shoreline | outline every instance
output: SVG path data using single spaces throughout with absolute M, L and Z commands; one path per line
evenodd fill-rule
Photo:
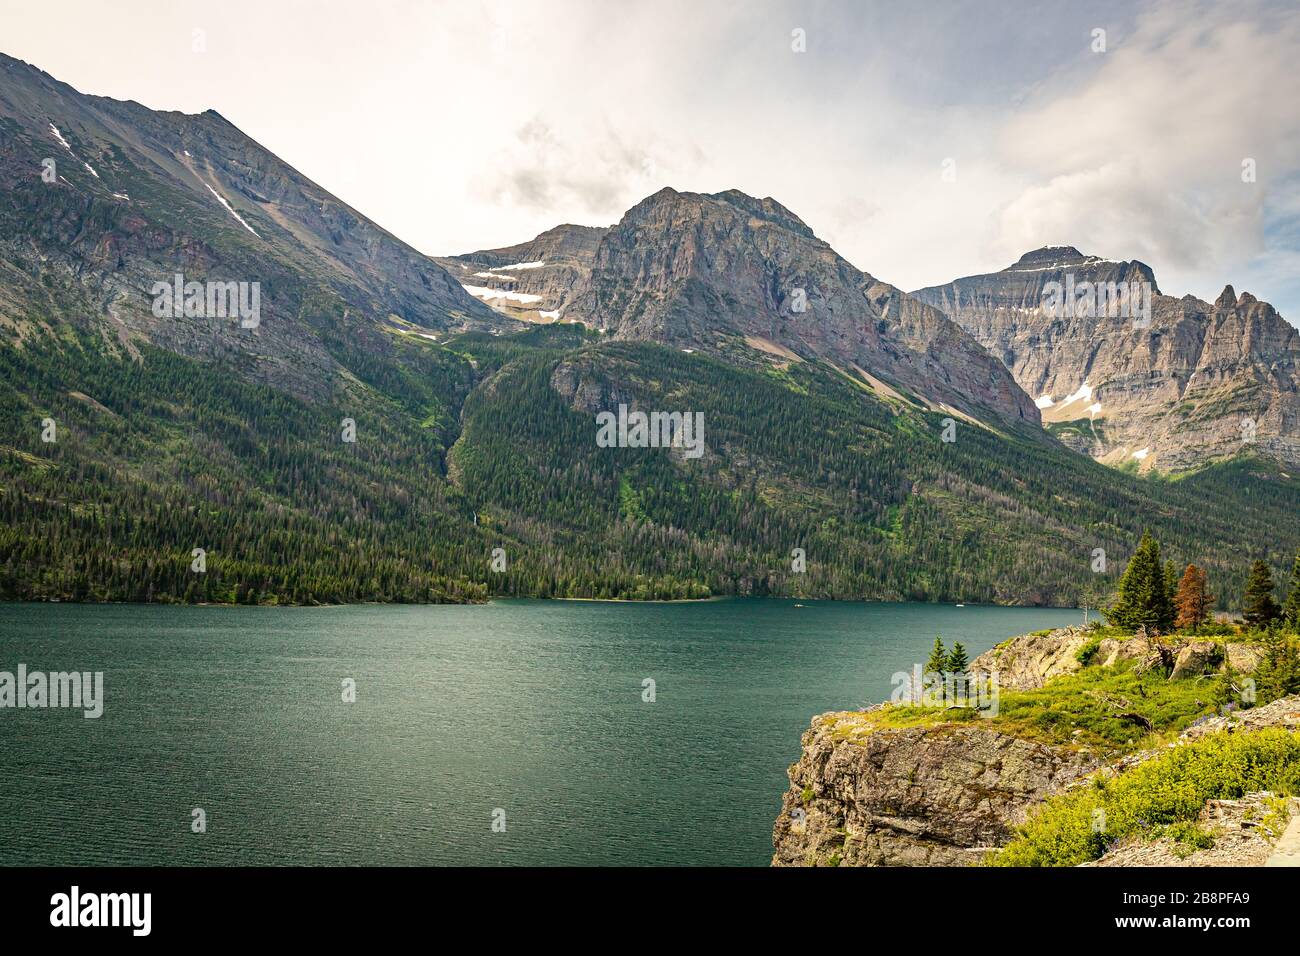
M 660 599 L 597 598 L 589 597 L 541 597 L 525 595 L 493 595 L 483 600 L 414 602 L 384 601 L 365 601 L 319 604 L 240 604 L 231 602 L 131 601 L 0 599 L 0 605 L 37 605 L 60 604 L 79 606 L 184 607 L 225 608 L 314 609 L 357 607 L 463 607 L 482 606 L 501 601 L 526 601 L 624 604 L 636 605 L 703 604 L 730 600 L 835 604 L 919 605 L 928 607 L 1028 609 L 1074 611 L 1083 611 L 1081 606 L 1038 604 L 990 604 L 971 602 L 892 600 L 864 598 L 801 597 L 777 595 L 730 595 L 722 594 L 698 598 Z

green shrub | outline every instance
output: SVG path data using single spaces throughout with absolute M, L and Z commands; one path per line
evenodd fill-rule
M 1219 734 L 1169 751 L 1114 778 L 1097 780 L 1095 785 L 1050 798 L 1021 829 L 1017 837 L 988 860 L 991 866 L 1071 866 L 1099 858 L 1107 849 L 1129 836 L 1152 838 L 1168 835 L 1193 845 L 1204 838 L 1196 836 L 1194 826 L 1208 799 L 1236 799 L 1251 791 L 1266 790 L 1290 795 L 1300 790 L 1300 736 L 1282 729 L 1268 729 L 1240 735 Z M 1104 819 L 1105 826 L 1094 825 L 1097 819 Z
M 1091 664 L 1099 648 L 1102 639 L 1100 635 L 1094 635 L 1076 654 L 1076 658 L 1082 666 L 1087 666 Z

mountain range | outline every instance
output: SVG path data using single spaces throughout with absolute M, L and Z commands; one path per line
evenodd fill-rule
M 1161 295 L 1153 271 L 1146 264 L 1087 257 L 1070 246 L 1035 250 L 1000 272 L 967 277 L 912 293 L 950 316 L 1011 370 L 1018 384 L 1035 398 L 1049 429 L 1066 444 L 1105 463 L 1176 472 L 1195 468 L 1210 460 L 1230 457 L 1248 446 L 1295 467 L 1300 466 L 1300 333 L 1265 302 L 1227 286 L 1213 304 L 1188 296 Z M 1095 315 L 1045 306 L 1045 288 L 1050 285 L 1144 287 L 1151 289 L 1151 306 L 1144 322 L 1110 309 Z
M 0 586 L 1 598 L 283 602 L 475 600 L 491 594 L 644 598 L 739 594 L 1063 604 L 1102 600 L 1114 574 L 1092 570 L 1097 547 L 1121 561 L 1149 525 L 1179 560 L 1197 560 L 1222 582 L 1221 601 L 1234 601 L 1247 553 L 1285 567 L 1297 541 L 1295 333 L 1264 303 L 1225 294 L 1216 305 L 1154 295 L 1150 329 L 1032 314 L 1050 277 L 1074 273 L 1155 282 L 1142 263 L 1105 263 L 1063 248 L 1036 251 L 1007 271 L 908 294 L 847 262 L 784 205 L 731 190 L 711 195 L 660 189 L 607 228 L 561 225 L 523 244 L 433 260 L 408 246 L 288 166 L 214 112 L 190 116 L 82 94 L 23 62 L 0 56 Z M 705 452 L 597 445 L 595 415 L 618 408 L 701 413 Z M 159 313 L 156 290 L 178 276 L 188 283 L 257 283 L 262 309 L 254 324 L 221 315 Z M 1240 416 L 1253 418 L 1251 441 L 1241 440 Z

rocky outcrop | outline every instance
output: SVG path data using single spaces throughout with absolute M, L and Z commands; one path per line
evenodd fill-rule
M 1029 253 L 1001 272 L 962 278 L 912 294 L 945 312 L 1001 360 L 1042 409 L 1043 421 L 1063 442 L 1104 462 L 1179 472 L 1245 450 L 1261 451 L 1291 465 L 1300 464 L 1300 334 L 1269 305 L 1228 286 L 1213 304 L 1192 297 L 1163 296 L 1148 265 L 1083 255 L 1071 247 L 1050 247 Z M 1068 281 L 1072 287 L 1150 287 L 1149 322 L 1107 308 L 1097 315 L 1050 308 L 1054 282 L 1063 288 Z
M 1230 712 L 1201 719 L 1186 729 L 1178 738 L 1183 742 L 1192 741 L 1210 734 L 1223 732 L 1232 733 L 1248 732 L 1273 727 L 1280 727 L 1292 730 L 1300 730 L 1300 696 L 1290 696 L 1258 707 Z
M 1005 843 L 1031 806 L 1099 766 L 1096 758 L 1086 753 L 1025 741 L 976 725 L 929 728 L 874 728 L 869 711 L 821 715 L 804 735 L 802 756 L 788 771 L 790 782 L 774 831 L 774 865 L 872 865 L 895 866 L 961 865 L 977 861 L 987 849 Z
M 1126 638 L 1105 638 L 1098 641 L 1083 627 L 1071 626 L 1046 632 L 1018 636 L 1000 644 L 976 658 L 971 664 L 972 672 L 997 672 L 1001 688 L 1015 690 L 1037 689 L 1056 677 L 1076 672 L 1087 664 L 1111 667 L 1125 661 L 1147 661 L 1158 646 L 1143 635 Z M 1159 645 L 1172 661 L 1171 680 L 1182 680 L 1219 672 L 1226 663 L 1239 673 L 1248 674 L 1259 664 L 1260 652 L 1256 646 L 1237 642 L 1224 643 L 1212 640 L 1173 638 L 1173 644 Z
M 1173 668 L 1170 674 L 1170 680 L 1181 680 L 1196 677 L 1216 670 L 1223 660 L 1223 650 L 1220 644 L 1210 641 L 1191 641 L 1180 648 L 1176 654 Z
M 1056 676 L 1075 672 L 1083 667 L 1078 655 L 1093 640 L 1082 627 L 1071 626 L 1042 633 L 1028 634 L 1011 639 L 978 656 L 971 664 L 971 672 L 991 673 L 996 670 L 1001 688 L 1019 690 L 1039 688 Z
M 889 704 L 857 711 L 828 713 L 815 717 L 803 736 L 801 758 L 786 771 L 790 780 L 774 830 L 774 866 L 825 865 L 894 866 L 962 865 L 979 862 L 988 851 L 1006 843 L 1037 804 L 1057 793 L 1087 784 L 1094 774 L 1118 775 L 1164 752 L 1164 748 L 1135 752 L 1109 763 L 1085 748 L 1049 745 L 1012 736 L 978 720 L 913 726 L 891 724 Z M 997 671 L 1002 689 L 1037 689 L 1056 677 L 1080 670 L 1079 651 L 1091 645 L 1092 637 L 1082 628 L 1070 627 L 1015 638 L 974 659 L 970 671 Z M 1186 745 L 1209 734 L 1249 732 L 1274 726 L 1300 730 L 1300 697 L 1290 697 L 1256 708 L 1204 717 L 1187 728 L 1171 746 Z M 1145 638 L 1099 641 L 1091 660 L 1147 660 L 1151 648 Z M 1225 842 L 1221 853 L 1204 857 L 1205 865 L 1221 865 L 1249 854 L 1268 856 L 1272 850 L 1246 833 Z M 1183 847 L 1142 845 L 1116 849 L 1116 856 L 1101 865 L 1135 865 L 1184 852 Z M 1189 677 L 1221 658 L 1222 646 L 1210 641 L 1194 641 L 1177 656 Z

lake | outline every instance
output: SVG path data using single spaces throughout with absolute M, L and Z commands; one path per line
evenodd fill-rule
M 972 657 L 1013 634 L 1080 621 L 1074 610 L 755 600 L 644 604 L 511 600 L 479 606 L 355 606 L 327 609 L 44 604 L 0 604 L 0 671 L 103 671 L 104 714 L 86 720 L 81 710 L 0 709 L 0 864 L 516 865 L 521 864 L 766 865 L 771 856 L 771 831 L 803 733 L 813 715 L 888 699 L 892 674 L 925 660 L 936 635 L 964 642 Z M 191 832 L 194 808 L 204 810 L 207 832 Z M 355 702 L 344 703 L 343 681 L 355 681 Z M 654 680 L 654 702 L 643 701 L 645 679 Z M 497 810 L 504 811 L 505 832 L 492 829 Z

